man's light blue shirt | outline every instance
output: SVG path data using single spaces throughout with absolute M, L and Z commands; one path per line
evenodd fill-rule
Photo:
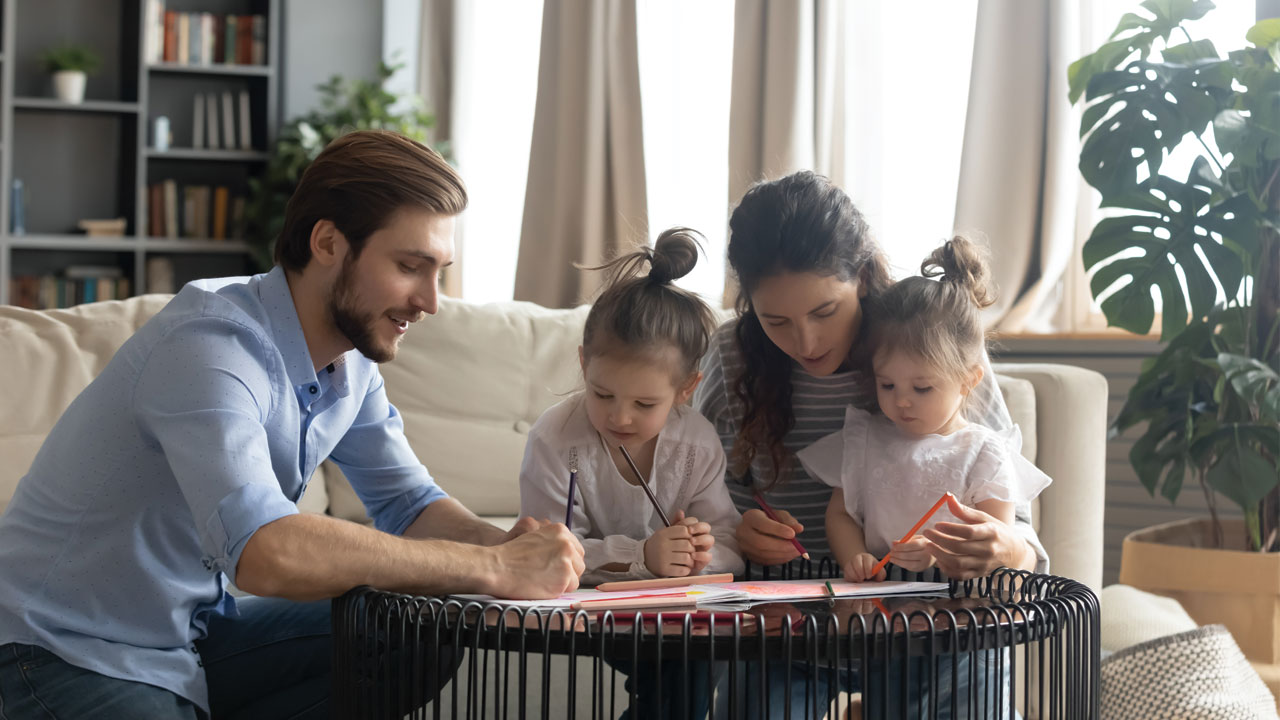
M 353 350 L 316 374 L 283 271 L 279 267 L 261 276 L 192 282 L 120 348 L 106 368 L 73 402 L 50 433 L 0 521 L 0 644 L 17 642 L 42 646 L 73 664 L 106 675 L 163 687 L 207 709 L 207 686 L 193 642 L 203 637 L 210 613 L 235 614 L 235 603 L 225 588 L 251 535 L 262 525 L 297 512 L 296 503 L 318 464 L 329 457 L 342 469 L 380 530 L 400 535 L 428 504 L 445 496 L 407 444 L 400 415 L 388 401 L 377 365 Z

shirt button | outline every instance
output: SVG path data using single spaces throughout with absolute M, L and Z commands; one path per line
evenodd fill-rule
M 318 392 L 318 390 L 317 386 L 313 385 L 309 387 L 309 392 L 314 395 Z

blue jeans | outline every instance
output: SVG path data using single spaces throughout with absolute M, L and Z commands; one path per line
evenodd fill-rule
M 683 662 L 679 660 L 665 660 L 660 663 L 642 660 L 634 668 L 630 661 L 608 660 L 609 664 L 627 677 L 623 687 L 628 691 L 628 704 L 631 690 L 636 693 L 636 708 L 626 707 L 619 716 L 619 720 L 680 719 L 688 718 L 698 720 L 706 717 L 710 701 L 710 693 L 727 665 L 724 661 L 713 664 L 703 660 L 692 660 L 688 662 L 687 682 Z M 656 702 L 659 680 L 661 684 L 662 700 L 660 705 Z M 713 673 L 709 682 L 709 671 Z
M 936 659 L 937 686 L 924 680 L 928 665 L 923 657 L 910 659 L 906 709 L 902 707 L 902 664 L 896 660 L 887 670 L 888 687 L 885 693 L 886 667 L 872 666 L 864 685 L 860 684 L 858 669 L 841 668 L 833 674 L 826 666 L 813 667 L 803 662 L 768 664 L 767 681 L 762 682 L 759 662 L 740 661 L 736 669 L 738 689 L 733 716 L 755 719 L 791 718 L 795 720 L 824 717 L 838 693 L 862 691 L 863 695 L 862 717 L 870 720 L 876 718 L 929 718 L 931 710 L 931 694 L 937 694 L 938 720 L 997 716 L 996 707 L 1000 706 L 998 717 L 1008 717 L 1009 708 L 1008 685 L 1011 669 L 1007 656 L 1003 669 L 1003 682 L 994 677 L 995 659 L 993 650 L 959 656 L 954 674 L 950 654 Z M 730 717 L 727 683 L 721 681 L 716 709 L 716 719 Z M 953 709 L 951 696 L 953 683 L 959 707 Z M 767 688 L 767 709 L 763 708 L 761 688 Z M 978 686 L 971 688 L 971 674 L 976 675 Z M 970 704 L 978 704 L 977 713 L 970 713 Z M 982 694 L 980 701 L 970 692 Z
M 330 601 L 301 604 L 278 599 L 243 598 L 238 601 L 240 617 L 211 617 L 206 638 L 196 643 L 206 675 L 213 717 L 239 720 L 328 718 L 329 714 L 330 660 Z M 167 720 L 194 720 L 205 716 L 195 705 L 169 691 L 151 685 L 108 677 L 73 665 L 42 648 L 14 643 L 0 646 L 0 720 L 95 718 L 153 718 Z

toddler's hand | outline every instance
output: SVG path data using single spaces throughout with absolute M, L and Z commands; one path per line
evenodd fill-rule
M 643 547 L 645 566 L 657 577 L 684 577 L 691 574 L 694 563 L 693 557 L 695 550 L 691 528 L 682 522 L 677 522 L 666 528 L 657 531 L 646 540 Z
M 693 564 L 690 569 L 690 574 L 695 575 L 701 573 L 711 561 L 711 549 L 715 542 L 709 523 L 701 522 L 695 517 L 686 517 L 683 510 L 677 510 L 673 519 L 673 524 L 682 524 L 689 528 L 694 548 L 692 555 Z
M 845 579 L 851 582 L 862 582 L 868 580 L 880 581 L 886 578 L 886 572 L 882 567 L 873 577 L 870 572 L 878 562 L 876 557 L 868 553 L 860 553 L 845 563 L 842 569 Z
M 915 572 L 922 571 L 934 565 L 935 561 L 932 552 L 932 543 L 922 536 L 917 535 L 904 542 L 894 542 L 890 552 L 890 562 L 908 571 Z

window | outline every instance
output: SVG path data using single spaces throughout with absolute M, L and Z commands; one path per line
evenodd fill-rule
M 1255 23 L 1255 3 L 1241 0 L 1226 0 L 1200 19 L 1186 24 L 1187 31 L 1194 40 L 1209 39 L 1223 58 L 1229 51 L 1248 46 L 1244 33 Z M 1077 258 L 1071 280 L 1073 330 L 1094 331 L 1106 328 L 1106 320 L 1100 309 L 1100 302 L 1092 298 L 1088 282 L 1102 264 L 1085 273 Z M 1097 1 L 1092 6 L 1092 17 L 1086 28 L 1090 52 L 1107 40 L 1124 13 L 1135 11 L 1128 4 L 1114 5 Z M 1194 160 L 1205 153 L 1205 149 L 1195 137 L 1189 135 L 1172 151 L 1166 153 L 1160 174 L 1185 182 Z M 1078 241 L 1081 247 L 1096 223 L 1107 216 L 1122 215 L 1129 211 L 1099 208 L 1100 195 L 1081 181 L 1085 198 L 1081 201 L 1085 206 L 1079 214 Z M 1205 136 L 1206 145 L 1220 158 L 1211 126 Z M 1177 30 L 1169 41 L 1174 44 L 1185 42 L 1187 37 Z M 1118 282 L 1100 296 L 1103 300 L 1123 284 Z M 1158 315 L 1153 324 L 1153 332 L 1159 332 L 1160 322 Z M 1158 293 L 1155 298 L 1157 313 L 1162 308 Z M 1219 301 L 1224 299 L 1219 287 Z
M 728 144 L 734 9 L 732 0 L 709 0 L 694 2 L 675 0 L 643 0 L 636 6 L 650 243 L 665 229 L 678 225 L 692 228 L 706 236 L 705 253 L 691 273 L 676 284 L 702 295 L 712 306 L 718 306 L 723 296 L 728 209 Z

